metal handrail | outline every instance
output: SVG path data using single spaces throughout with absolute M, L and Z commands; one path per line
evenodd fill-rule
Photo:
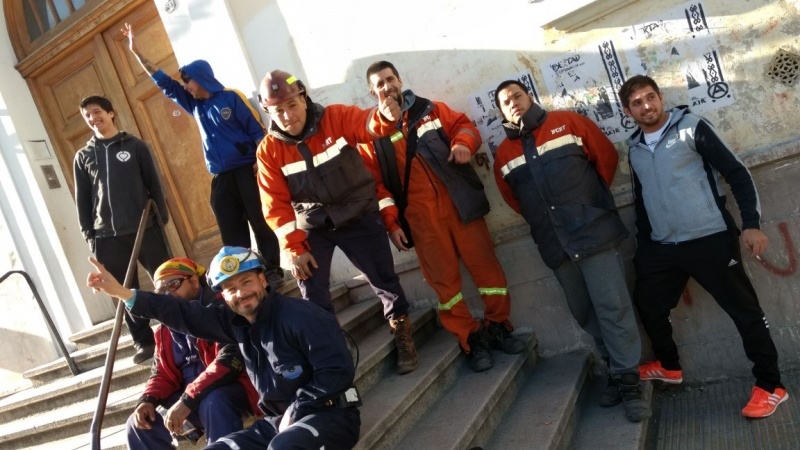
M 121 331 L 121 324 L 124 313 L 125 305 L 123 301 L 118 301 L 115 314 L 114 323 L 105 362 L 104 371 L 98 395 L 98 403 L 92 421 L 90 430 L 92 450 L 100 450 L 100 443 L 102 424 L 107 402 L 119 338 Z M 156 203 L 150 198 L 145 206 L 141 217 L 123 286 L 129 288 L 136 274 L 136 266 L 151 207 Z M 155 213 L 157 222 L 161 229 L 161 233 L 167 250 L 171 254 L 163 222 L 158 207 L 152 208 Z
M 66 360 L 68 366 L 73 376 L 78 375 L 80 372 L 65 345 L 37 290 L 30 276 L 27 272 L 20 270 L 12 270 L 4 274 L 0 279 L 0 284 L 12 275 L 17 274 L 24 277 L 38 304 L 50 331 L 54 336 L 57 343 Z

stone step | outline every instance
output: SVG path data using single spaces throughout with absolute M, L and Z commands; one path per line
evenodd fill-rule
M 96 398 L 90 398 L 85 400 L 68 405 L 0 424 L 0 450 L 22 448 L 34 445 L 41 445 L 59 439 L 88 433 L 97 403 Z M 123 389 L 119 389 L 109 392 L 108 403 L 102 425 L 106 427 L 124 423 L 134 407 L 142 391 L 142 385 L 135 385 Z
M 72 376 L 72 374 L 64 357 L 55 360 L 33 368 L 23 373 L 23 377 L 31 380 L 38 384 L 45 383 Z M 109 342 L 107 341 L 70 353 L 81 374 L 82 373 L 88 372 L 104 365 L 107 355 L 109 346 Z M 127 360 L 135 353 L 132 340 L 129 334 L 121 334 L 119 339 L 115 356 L 116 363 Z M 149 361 L 143 364 L 149 365 Z
M 462 450 L 486 440 L 494 425 L 514 399 L 520 386 L 536 363 L 536 338 L 532 333 L 518 336 L 528 344 L 528 351 L 517 355 L 509 355 L 493 350 L 494 367 L 488 371 L 477 373 L 471 370 L 463 357 L 454 358 L 451 368 L 436 376 L 436 384 L 440 390 L 435 396 L 425 391 L 414 401 L 403 401 L 407 409 L 402 417 L 387 429 L 374 445 L 367 442 L 365 447 L 378 449 L 391 448 L 405 449 L 414 448 L 428 448 L 440 450 L 452 449 Z
M 361 436 L 355 450 L 385 448 L 385 444 L 399 440 L 415 421 L 417 416 L 422 414 L 427 406 L 434 402 L 452 382 L 457 370 L 460 352 L 456 339 L 447 331 L 440 329 L 434 333 L 426 343 L 417 349 L 421 365 L 413 372 L 403 375 L 389 373 L 372 386 L 371 390 L 363 395 L 364 403 L 361 409 Z
M 81 435 L 72 436 L 36 445 L 26 447 L 26 450 L 89 450 L 92 448 L 91 443 L 91 437 L 88 432 Z M 102 428 L 101 434 L 100 448 L 104 450 L 127 450 L 127 444 L 125 430 L 125 423 Z
M 579 395 L 588 387 L 590 352 L 582 351 L 539 359 L 533 372 L 519 391 L 517 398 L 499 422 L 491 438 L 485 448 L 495 450 L 515 450 L 524 448 L 542 450 L 566 449 L 575 430 L 577 417 Z
M 68 406 L 73 403 L 97 397 L 105 367 L 99 367 L 73 377 L 60 379 L 35 388 L 26 390 L 0 400 L 0 424 L 29 416 L 45 410 Z M 150 374 L 150 365 L 135 365 L 129 358 L 115 362 L 110 390 L 118 390 L 134 385 L 143 386 Z
M 645 448 L 649 419 L 638 423 L 632 423 L 627 420 L 624 413 L 624 408 L 622 404 L 607 409 L 598 405 L 600 395 L 606 384 L 607 380 L 605 376 L 596 376 L 590 380 L 585 399 L 581 399 L 576 430 L 569 448 L 571 450 L 588 450 L 612 448 L 622 450 L 641 450 Z M 651 382 L 644 382 L 643 387 L 644 396 L 653 409 L 652 398 L 652 386 Z
M 387 323 L 358 341 L 359 362 L 356 370 L 355 383 L 362 396 L 369 391 L 382 379 L 396 373 L 396 348 L 393 334 L 391 334 L 389 325 Z M 410 312 L 409 316 L 412 323 L 413 336 L 417 349 L 423 347 L 425 343 L 437 330 L 436 313 L 430 309 L 425 309 Z

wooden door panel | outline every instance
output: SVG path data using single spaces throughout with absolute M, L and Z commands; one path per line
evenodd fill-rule
M 177 73 L 178 64 L 173 54 L 166 32 L 153 4 L 149 3 L 140 7 L 107 28 L 102 34 L 104 42 L 118 74 L 125 94 L 143 138 L 150 142 L 159 165 L 173 216 L 184 246 L 191 256 L 206 252 L 210 248 L 217 250 L 220 244 L 218 228 L 209 204 L 211 176 L 206 171 L 199 131 L 192 116 L 162 94 L 128 49 L 128 39 L 120 32 L 126 22 L 132 25 L 140 51 L 155 65 L 172 74 Z
M 75 50 L 67 57 L 57 62 L 39 76 L 32 80 L 33 90 L 40 99 L 44 110 L 42 115 L 51 132 L 56 138 L 55 146 L 59 161 L 72 189 L 73 184 L 72 162 L 76 151 L 85 146 L 86 141 L 92 136 L 79 110 L 79 103 L 85 97 L 91 95 L 102 95 L 111 99 L 117 113 L 116 123 L 123 130 L 133 125 L 135 134 L 135 122 L 129 119 L 132 115 L 128 106 L 121 94 L 121 86 L 113 71 L 109 69 L 110 60 L 101 39 L 93 39 Z
M 140 99 L 142 108 L 147 113 L 140 118 L 143 122 L 143 128 L 149 129 L 158 145 L 166 151 L 160 151 L 160 157 L 164 160 L 162 177 L 169 182 L 179 200 L 181 212 L 187 223 L 187 230 L 192 241 L 209 233 L 214 233 L 218 231 L 215 219 L 209 205 L 211 175 L 207 172 L 202 156 L 202 150 L 198 138 L 186 140 L 187 134 L 193 137 L 198 136 L 194 118 L 158 91 L 148 98 Z
M 193 118 L 161 93 L 128 50 L 127 40 L 120 31 L 125 21 L 133 24 L 140 46 L 149 59 L 172 74 L 177 73 L 178 65 L 154 2 L 134 0 L 130 6 L 93 27 L 80 27 L 81 32 L 92 36 L 75 37 L 76 44 L 62 51 L 27 78 L 33 95 L 55 147 L 59 162 L 73 190 L 72 164 L 76 151 L 83 147 L 92 134 L 78 110 L 80 100 L 89 95 L 102 95 L 111 99 L 116 111 L 116 124 L 120 129 L 141 137 L 150 144 L 161 175 L 172 219 L 168 228 L 168 239 L 178 254 L 204 258 L 218 249 L 221 243 L 217 226 L 208 202 L 210 194 L 210 177 L 205 168 L 199 132 Z

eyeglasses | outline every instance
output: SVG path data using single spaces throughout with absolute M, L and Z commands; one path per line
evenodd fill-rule
M 181 76 L 181 80 L 182 80 L 184 84 L 188 84 L 192 79 L 190 76 L 183 74 Z
M 155 292 L 159 294 L 163 294 L 175 292 L 178 288 L 179 289 L 183 282 L 192 277 L 191 274 L 183 277 L 173 279 L 163 283 L 160 283 Z

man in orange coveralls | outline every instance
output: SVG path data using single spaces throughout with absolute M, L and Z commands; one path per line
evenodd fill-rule
M 333 313 L 330 294 L 330 272 L 333 253 L 337 245 L 365 276 L 384 305 L 384 316 L 390 321 L 398 351 L 397 371 L 401 374 L 413 371 L 419 364 L 408 316 L 409 305 L 394 269 L 392 253 L 379 215 L 375 181 L 365 167 L 356 148 L 356 142 L 366 142 L 391 132 L 400 114 L 400 107 L 394 98 L 382 98 L 379 108 L 363 110 L 354 106 L 337 105 L 323 106 L 312 102 L 302 82 L 284 71 L 274 70 L 265 76 L 260 89 L 261 105 L 272 119 L 269 131 L 257 150 L 258 178 L 266 220 L 291 258 L 293 275 L 298 281 L 302 296 Z
M 375 99 L 391 98 L 400 105 L 402 117 L 392 135 L 361 146 L 362 157 L 380 186 L 388 188 L 379 192 L 382 218 L 392 241 L 399 250 L 408 250 L 413 239 L 424 276 L 439 297 L 439 313 L 443 326 L 457 337 L 472 369 L 477 372 L 490 369 L 494 363 L 489 350 L 490 346 L 512 354 L 525 351 L 525 344 L 511 334 L 513 327 L 509 321 L 510 305 L 505 274 L 494 253 L 493 244 L 483 217 L 490 209 L 482 184 L 469 162 L 482 143 L 479 132 L 464 114 L 452 110 L 445 104 L 416 96 L 411 90 L 402 91 L 403 83 L 394 65 L 386 61 L 377 61 L 368 67 L 366 75 L 371 94 Z M 484 322 L 473 318 L 463 298 L 458 260 L 459 255 L 473 278 L 485 305 Z

